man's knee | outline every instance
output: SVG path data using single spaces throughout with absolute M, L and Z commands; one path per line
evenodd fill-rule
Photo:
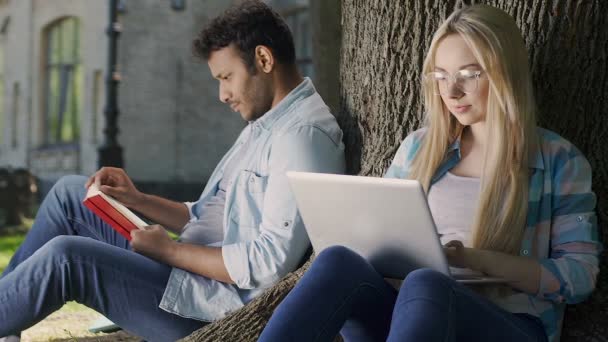
M 84 176 L 78 175 L 68 175 L 60 178 L 55 184 L 53 188 L 57 190 L 61 189 L 70 188 L 77 186 L 80 186 L 84 188 L 84 184 L 85 184 L 88 178 Z
M 50 194 L 54 194 L 61 200 L 65 200 L 71 198 L 77 198 L 82 197 L 81 193 L 84 193 L 84 186 L 87 180 L 87 177 L 78 175 L 68 175 L 60 178 L 55 184 L 52 189 Z
M 49 261 L 54 261 L 59 259 L 63 260 L 76 255 L 83 252 L 85 248 L 83 243 L 85 238 L 81 237 L 74 236 L 62 235 L 53 238 L 46 243 L 42 248 L 42 252 Z

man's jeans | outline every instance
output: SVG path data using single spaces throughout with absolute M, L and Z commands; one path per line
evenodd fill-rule
M 346 341 L 393 341 L 397 342 L 418 341 L 430 342 L 435 341 L 548 341 L 540 319 L 526 314 L 513 314 L 505 311 L 447 276 L 429 269 L 421 269 L 411 272 L 404 281 L 399 293 L 386 282 L 365 259 L 347 248 L 336 245 L 321 252 L 308 271 L 275 311 L 259 340 L 264 342 L 285 341 L 331 341 L 340 332 Z
M 189 334 L 202 326 L 202 322 L 173 315 L 158 308 L 172 268 L 131 251 L 127 240 L 81 204 L 86 192 L 84 185 L 86 177 L 70 176 L 61 179 L 52 189 L 43 201 L 31 230 L 0 278 L 0 337 L 18 333 L 30 327 L 61 307 L 68 301 L 77 301 L 101 313 L 126 330 L 151 341 L 173 341 Z

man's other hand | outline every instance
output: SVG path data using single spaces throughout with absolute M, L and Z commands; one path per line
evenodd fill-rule
M 131 246 L 133 251 L 166 264 L 177 243 L 170 238 L 166 230 L 160 225 L 152 225 L 146 227 L 143 229 L 135 229 L 131 231 Z

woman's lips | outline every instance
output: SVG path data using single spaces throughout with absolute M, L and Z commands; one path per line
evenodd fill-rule
M 462 106 L 457 106 L 453 107 L 453 111 L 456 113 L 460 113 L 459 114 L 467 112 L 471 107 L 471 105 L 460 105 Z

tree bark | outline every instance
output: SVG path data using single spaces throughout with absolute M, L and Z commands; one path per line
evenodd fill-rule
M 589 160 L 594 171 L 593 188 L 598 197 L 598 213 L 600 228 L 608 218 L 608 151 L 606 147 L 608 126 L 608 2 L 603 0 L 531 0 L 457 1 L 423 0 L 344 0 L 342 4 L 343 36 L 341 60 L 341 109 L 338 115 L 339 122 L 345 132 L 348 172 L 354 174 L 380 176 L 384 173 L 402 140 L 422 124 L 423 106 L 420 89 L 422 63 L 434 32 L 442 21 L 455 9 L 465 4 L 486 3 L 504 10 L 515 18 L 528 47 L 539 112 L 539 125 L 557 132 L 575 144 Z M 607 259 L 603 256 L 597 291 L 585 303 L 568 307 L 562 337 L 564 341 L 608 341 L 607 312 L 608 305 Z

